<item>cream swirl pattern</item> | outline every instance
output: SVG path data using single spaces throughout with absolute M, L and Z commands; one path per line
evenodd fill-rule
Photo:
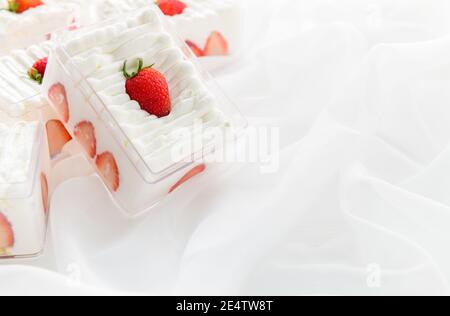
M 86 32 L 77 32 L 73 37 L 69 34 L 62 44 L 75 65 L 91 85 L 140 154 L 151 168 L 155 170 L 162 169 L 172 164 L 169 152 L 174 144 L 185 140 L 177 131 L 181 128 L 194 132 L 195 124 L 201 124 L 203 128 L 225 126 L 226 122 L 221 112 L 217 109 L 214 98 L 210 95 L 200 79 L 192 63 L 185 60 L 181 50 L 177 48 L 170 36 L 162 30 L 159 15 L 153 10 L 147 10 L 137 16 L 104 28 L 100 28 Z M 152 65 L 156 69 L 163 73 L 168 83 L 172 104 L 172 110 L 169 116 L 161 118 L 153 116 L 142 110 L 137 102 L 131 100 L 125 90 L 125 79 L 121 71 L 124 60 L 135 60 L 142 57 L 146 65 Z

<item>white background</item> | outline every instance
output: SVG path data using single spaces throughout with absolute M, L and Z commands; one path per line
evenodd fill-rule
M 234 164 L 228 172 L 217 176 L 196 178 L 143 218 L 133 221 L 124 219 L 114 207 L 102 185 L 95 177 L 73 179 L 60 186 L 53 197 L 49 244 L 43 257 L 35 261 L 0 264 L 0 294 L 221 294 L 225 295 L 338 294 L 382 295 L 419 294 L 448 294 L 450 272 L 450 2 L 446 0 L 249 0 L 245 53 L 237 63 L 215 74 L 216 79 L 253 125 L 280 127 L 280 168 L 275 173 L 263 174 L 258 163 Z

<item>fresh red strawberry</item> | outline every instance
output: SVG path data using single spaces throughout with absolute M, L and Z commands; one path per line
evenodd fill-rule
M 12 248 L 14 245 L 15 241 L 14 234 L 11 223 L 10 223 L 6 217 L 6 216 L 1 213 L 0 214 L 0 257 L 4 251 L 8 248 Z
M 47 215 L 49 210 L 49 196 L 48 181 L 46 175 L 43 173 L 41 173 L 41 186 L 42 200 L 45 214 Z
M 46 125 L 50 155 L 52 158 L 60 154 L 63 148 L 72 138 L 60 120 L 49 120 Z
M 31 79 L 38 82 L 40 84 L 42 84 L 43 79 L 45 72 L 48 60 L 48 56 L 39 60 L 34 63 L 31 69 L 29 69 L 28 74 Z
M 97 143 L 96 139 L 95 128 L 92 122 L 84 121 L 79 123 L 75 126 L 74 133 L 75 137 L 77 140 L 87 152 L 91 158 L 95 158 L 97 151 Z
M 187 40 L 186 43 L 197 57 L 201 57 L 204 56 L 204 53 L 202 49 L 197 46 L 194 42 Z
M 64 122 L 67 123 L 69 120 L 69 105 L 65 88 L 61 83 L 57 83 L 50 87 L 48 94 L 49 99 L 52 104 L 56 109 L 57 111 L 61 116 Z
M 19 14 L 32 8 L 34 8 L 40 6 L 44 4 L 41 0 L 8 0 L 8 10 L 15 13 L 19 13 Z
M 96 161 L 96 165 L 100 174 L 108 187 L 114 192 L 118 190 L 120 185 L 120 178 L 119 169 L 116 161 L 113 155 L 109 152 L 105 152 L 97 156 Z
M 226 40 L 222 34 L 218 32 L 213 32 L 208 39 L 204 50 L 204 55 L 207 56 L 224 56 L 229 54 L 229 50 L 227 41 Z
M 192 178 L 205 171 L 206 167 L 206 165 L 204 164 L 202 164 L 195 167 L 188 172 L 173 186 L 171 188 L 169 191 L 170 194 L 183 184 Z
M 138 67 L 136 71 L 131 74 L 127 72 L 127 61 L 124 62 L 123 73 L 126 79 L 126 91 L 132 100 L 138 102 L 142 110 L 158 117 L 163 117 L 169 115 L 171 110 L 171 103 L 168 84 L 164 76 L 158 71 L 152 68 L 152 66 L 148 67 L 143 67 L 143 60 L 138 58 Z
M 156 3 L 164 14 L 168 16 L 173 16 L 178 15 L 183 13 L 187 6 L 184 2 L 177 0 L 158 0 Z

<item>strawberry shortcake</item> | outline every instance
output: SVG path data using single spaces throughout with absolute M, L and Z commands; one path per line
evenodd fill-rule
M 156 4 L 162 12 L 166 15 L 168 22 L 172 24 L 179 35 L 188 45 L 197 57 L 214 56 L 228 56 L 236 53 L 239 49 L 242 32 L 242 8 L 238 1 L 234 0 L 159 0 L 155 1 L 143 0 L 102 0 L 97 11 L 101 18 L 105 18 L 118 15 Z
M 224 114 L 224 107 L 229 106 L 228 101 L 215 91 L 212 82 L 206 80 L 184 53 L 185 46 L 165 27 L 163 14 L 156 8 L 149 7 L 138 12 L 93 27 L 57 34 L 54 47 L 48 63 L 43 85 L 43 91 L 74 139 L 78 141 L 115 199 L 125 211 L 133 215 L 146 210 L 160 199 L 193 177 L 209 170 L 203 162 L 204 155 L 215 150 L 218 138 L 232 130 L 230 116 Z
M 79 9 L 75 3 L 55 0 L 0 0 L 0 55 L 9 53 L 12 49 L 25 48 L 29 46 L 49 39 L 52 32 L 61 28 L 69 27 L 72 24 L 77 21 Z
M 49 185 L 48 180 L 49 160 L 45 142 L 44 130 L 40 123 L 34 122 L 0 123 L 0 259 L 12 257 L 32 256 L 38 254 L 42 251 L 45 237 L 47 217 L 49 209 Z

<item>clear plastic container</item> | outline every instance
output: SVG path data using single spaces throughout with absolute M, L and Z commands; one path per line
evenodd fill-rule
M 150 209 L 163 198 L 194 176 L 205 173 L 210 169 L 205 162 L 205 157 L 234 144 L 241 131 L 245 128 L 247 123 L 240 113 L 220 90 L 210 76 L 198 67 L 197 60 L 185 44 L 166 23 L 163 15 L 154 7 L 74 32 L 61 32 L 56 34 L 53 49 L 50 56 L 43 85 L 43 91 L 73 137 L 79 140 L 86 150 L 86 156 L 92 163 L 116 202 L 128 215 L 137 215 Z M 133 126 L 133 121 L 123 123 L 128 113 L 119 116 L 107 94 L 110 87 L 116 87 L 125 91 L 125 78 L 120 77 L 123 61 L 141 57 L 147 62 L 154 58 L 154 68 L 161 71 L 167 79 L 172 99 L 182 100 L 171 109 L 174 114 L 164 118 L 146 117 L 142 125 L 155 124 L 150 131 L 144 130 L 137 136 L 132 133 L 138 131 L 141 126 Z M 202 104 L 195 102 L 191 110 L 178 116 L 184 93 L 192 93 L 193 99 L 211 103 L 214 107 L 205 107 L 215 112 L 205 112 L 199 121 L 190 119 L 201 113 Z M 164 144 L 145 154 L 137 139 L 145 145 L 158 144 L 159 140 L 168 141 L 168 145 Z M 103 80 L 95 81 L 90 73 L 97 70 L 109 72 Z M 86 137 L 80 136 L 80 125 L 88 130 Z M 123 102 L 131 102 L 128 95 L 122 94 Z M 192 139 L 190 146 L 186 146 L 186 139 Z M 86 138 L 91 140 L 90 146 L 86 146 Z M 109 83 L 111 78 L 119 83 Z M 194 123 L 200 123 L 197 130 Z M 220 137 L 213 137 L 216 131 Z M 137 46 L 140 50 L 134 51 Z
M 56 0 L 46 0 L 44 4 L 35 8 L 30 9 L 20 14 L 10 12 L 6 10 L 0 10 L 0 56 L 8 54 L 15 49 L 23 49 L 31 45 L 45 41 L 50 39 L 51 33 L 59 29 L 69 27 L 78 21 L 80 17 L 80 6 L 76 3 L 64 2 Z M 0 8 L 7 8 L 7 1 L 0 0 Z
M 6 128 L 9 134 L 3 134 L 1 137 L 3 141 L 0 145 L 0 159 L 2 164 L 0 175 L 0 259 L 31 257 L 39 255 L 44 248 L 50 197 L 48 180 L 49 164 L 49 159 L 44 128 L 40 122 L 15 123 L 9 122 L 0 124 L 0 133 L 5 133 Z M 25 138 L 20 143 L 18 139 L 19 135 Z M 24 126 L 29 129 L 26 133 Z
M 182 13 L 172 16 L 165 16 L 167 21 L 180 37 L 187 42 L 200 59 L 200 62 L 205 69 L 212 70 L 223 66 L 237 59 L 242 50 L 243 44 L 245 7 L 242 1 L 234 0 L 182 0 L 186 7 Z M 140 10 L 154 4 L 146 0 L 99 0 L 96 5 L 97 19 L 102 20 L 109 18 L 122 16 L 127 13 Z

